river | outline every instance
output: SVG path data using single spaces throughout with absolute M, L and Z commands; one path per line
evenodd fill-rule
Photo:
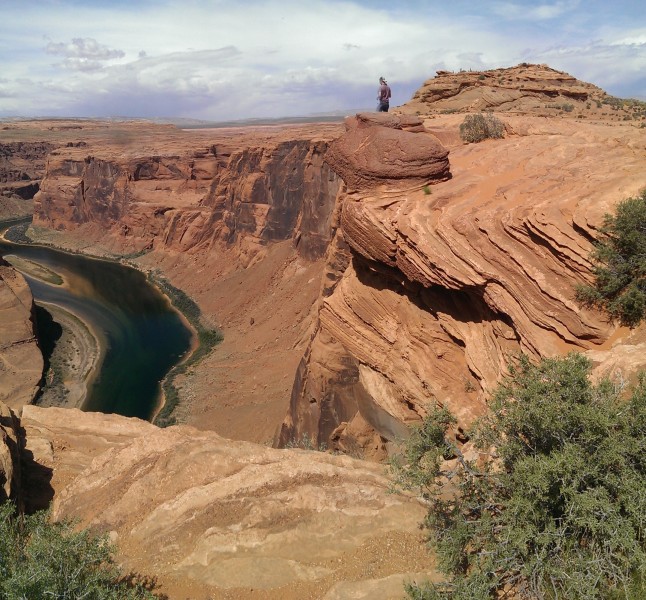
M 119 263 L 91 258 L 36 245 L 26 245 L 0 241 L 0 256 L 11 254 L 38 264 L 60 275 L 65 280 L 65 285 L 54 285 L 25 274 L 36 303 L 53 303 L 78 316 L 96 333 L 105 348 L 105 352 L 100 371 L 89 388 L 83 410 L 118 414 L 150 420 L 155 412 L 161 393 L 160 382 L 172 367 L 177 364 L 190 348 L 191 333 L 163 294 L 149 282 L 141 272 Z

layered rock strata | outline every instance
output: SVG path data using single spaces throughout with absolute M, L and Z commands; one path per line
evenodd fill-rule
M 162 430 L 136 419 L 65 409 L 24 407 L 21 422 L 27 440 L 26 449 L 43 469 L 49 469 L 54 518 L 76 518 L 82 526 L 110 532 L 125 570 L 156 576 L 160 591 L 172 598 L 338 598 L 346 580 L 378 588 L 381 580 L 396 594 L 379 597 L 400 597 L 405 576 L 433 574 L 432 562 L 420 539 L 418 525 L 425 509 L 411 497 L 389 494 L 383 467 L 343 457 L 303 450 L 276 450 L 253 444 L 226 440 L 213 433 L 181 425 Z
M 178 417 L 198 427 L 216 430 L 223 435 L 270 443 L 287 409 L 291 380 L 308 339 L 324 256 L 331 234 L 332 213 L 340 180 L 324 161 L 327 145 L 341 132 L 338 124 L 239 128 L 185 131 L 133 123 L 109 125 L 82 121 L 82 129 L 71 131 L 88 145 L 65 145 L 51 154 L 42 191 L 37 197 L 33 230 L 42 241 L 80 251 L 113 256 L 127 255 L 144 270 L 160 272 L 199 303 L 205 324 L 222 328 L 226 339 L 213 354 L 178 382 L 182 396 Z
M 19 423 L 13 412 L 6 404 L 0 402 L 0 502 L 11 499 L 21 503 L 20 460 L 20 452 Z
M 0 143 L 0 219 L 4 219 L 28 216 L 33 213 L 33 205 L 31 201 L 39 189 L 40 181 L 44 175 L 46 155 L 56 146 L 47 142 L 17 141 Z
M 230 132 L 215 130 L 209 137 L 202 133 L 152 140 L 153 147 L 129 146 L 126 152 L 107 141 L 99 146 L 58 148 L 49 155 L 45 178 L 35 201 L 34 225 L 69 231 L 81 229 L 89 238 L 103 236 L 102 243 L 118 253 L 156 249 L 174 252 L 208 252 L 219 244 L 238 244 L 240 256 L 249 261 L 269 243 L 294 238 L 303 256 L 315 259 L 323 254 L 329 240 L 329 222 L 338 186 L 337 177 L 323 162 L 331 129 L 313 134 L 299 130 L 270 132 L 260 141 L 248 135 L 239 137 Z
M 642 332 L 629 333 L 606 320 L 603 314 L 583 310 L 574 300 L 574 285 L 589 280 L 591 242 L 606 212 L 611 212 L 615 203 L 646 188 L 646 154 L 639 128 L 604 125 L 566 124 L 528 116 L 505 118 L 508 133 L 504 139 L 469 145 L 449 143 L 452 175 L 424 188 L 417 177 L 382 186 L 371 181 L 362 156 L 355 159 L 351 151 L 336 155 L 354 143 L 354 126 L 331 148 L 330 163 L 349 183 L 339 199 L 337 236 L 328 253 L 328 268 L 320 302 L 317 330 L 297 373 L 289 411 L 277 443 L 282 444 L 305 437 L 350 452 L 379 457 L 385 454 L 388 444 L 406 436 L 406 425 L 418 421 L 430 406 L 447 406 L 459 420 L 455 436 L 462 440 L 471 421 L 485 410 L 485 400 L 515 354 L 523 352 L 535 358 L 560 354 L 573 350 L 590 353 L 602 373 L 617 366 L 617 356 L 637 356 L 645 347 Z M 449 116 L 426 122 L 447 141 L 460 120 Z M 646 363 L 642 355 L 641 360 L 624 363 L 624 377 Z
M 0 401 L 15 409 L 32 402 L 43 374 L 43 358 L 38 346 L 35 329 L 33 297 L 24 277 L 6 262 L 0 258 Z
M 419 114 L 479 111 L 538 113 L 552 116 L 558 114 L 569 117 L 600 116 L 611 108 L 606 104 L 612 100 L 602 89 L 592 84 L 580 81 L 567 73 L 542 65 L 524 63 L 514 67 L 479 71 L 437 71 L 436 76 L 426 81 L 408 102 L 397 110 Z

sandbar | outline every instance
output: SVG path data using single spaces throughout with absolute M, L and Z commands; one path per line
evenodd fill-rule
M 55 304 L 41 302 L 37 303 L 52 315 L 53 320 L 61 326 L 61 334 L 56 343 L 49 362 L 49 368 L 46 374 L 43 391 L 37 402 L 41 406 L 54 406 L 70 408 L 83 408 L 90 387 L 99 370 L 105 354 L 105 344 L 100 335 L 93 331 L 90 325 L 82 320 L 79 316 Z

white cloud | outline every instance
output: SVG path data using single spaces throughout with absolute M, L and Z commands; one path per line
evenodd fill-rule
M 69 59 L 76 59 L 81 60 L 85 59 L 102 60 L 108 60 L 118 58 L 122 58 L 126 55 L 122 50 L 110 49 L 107 45 L 99 44 L 94 38 L 73 38 L 70 43 L 56 43 L 52 42 L 48 43 L 45 49 L 47 53 L 62 56 Z
M 31 114 L 174 116 L 219 119 L 318 113 L 333 110 L 372 107 L 378 76 L 385 76 L 393 88 L 394 104 L 404 103 L 436 69 L 484 69 L 540 61 L 598 85 L 629 86 L 646 68 L 642 39 L 646 30 L 609 22 L 606 13 L 601 23 L 592 24 L 590 6 L 567 1 L 522 4 L 521 0 L 491 5 L 508 16 L 506 21 L 478 4 L 479 13 L 464 11 L 464 2 L 444 3 L 442 11 L 429 11 L 426 3 L 402 0 L 394 12 L 374 8 L 369 1 L 312 0 L 306 3 L 289 0 L 253 0 L 243 3 L 230 0 L 171 0 L 155 3 L 138 0 L 99 7 L 60 0 L 55 4 L 44 0 L 32 0 L 38 8 L 27 14 L 9 0 L 0 23 L 0 63 L 3 67 L 0 85 L 0 115 Z M 546 28 L 523 19 L 528 17 L 554 20 Z M 62 61 L 54 64 L 47 57 L 58 56 Z M 580 27 L 578 19 L 583 19 L 587 27 Z

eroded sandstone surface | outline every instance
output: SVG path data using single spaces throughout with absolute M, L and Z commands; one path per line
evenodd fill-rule
M 543 65 L 520 65 L 514 68 L 480 72 L 441 73 L 426 83 L 409 103 L 387 115 L 367 114 L 348 119 L 347 132 L 337 125 L 277 126 L 188 132 L 144 123 L 106 124 L 82 122 L 69 143 L 62 144 L 49 155 L 46 175 L 36 201 L 35 232 L 45 240 L 98 254 L 126 255 L 142 269 L 159 271 L 199 302 L 205 320 L 223 327 L 225 342 L 181 380 L 180 420 L 240 439 L 269 442 L 286 411 L 276 444 L 309 442 L 380 459 L 433 404 L 447 405 L 459 419 L 459 438 L 486 406 L 486 400 L 512 355 L 521 351 L 537 357 L 577 350 L 589 353 L 601 371 L 623 368 L 628 377 L 640 364 L 642 330 L 628 332 L 574 303 L 574 285 L 590 280 L 589 252 L 605 212 L 646 185 L 644 147 L 638 115 L 625 113 L 601 89 Z M 505 138 L 466 146 L 458 135 L 464 112 L 494 108 L 505 123 Z
M 435 77 L 425 81 L 410 101 L 398 109 L 404 112 L 420 114 L 489 111 L 519 113 L 546 116 L 563 116 L 573 118 L 601 118 L 619 120 L 632 116 L 633 112 L 641 112 L 640 108 L 627 105 L 610 96 L 602 89 L 590 83 L 581 81 L 569 74 L 552 68 L 547 65 L 523 63 L 514 67 L 479 71 L 438 71 Z
M 135 419 L 25 406 L 22 417 L 29 467 L 21 474 L 28 509 L 54 504 L 55 516 L 79 518 L 83 525 L 111 532 L 126 567 L 156 577 L 170 598 L 316 598 L 399 597 L 403 578 L 433 572 L 416 526 L 425 510 L 410 497 L 388 495 L 383 466 L 318 452 L 269 448 L 268 444 L 320 446 L 380 461 L 432 405 L 446 405 L 457 417 L 456 439 L 466 441 L 469 424 L 482 412 L 510 357 L 522 351 L 536 358 L 580 350 L 592 358 L 597 373 L 629 378 L 646 363 L 646 328 L 629 331 L 575 304 L 574 285 L 591 280 L 589 254 L 605 213 L 646 187 L 646 143 L 638 121 L 627 113 L 605 115 L 604 92 L 545 66 L 523 66 L 483 73 L 442 73 L 428 82 L 410 103 L 387 115 L 357 115 L 341 125 L 238 128 L 190 132 L 146 123 L 67 122 L 7 125 L 6 134 L 33 142 L 53 143 L 36 203 L 34 234 L 38 239 L 94 254 L 125 257 L 142 269 L 159 272 L 198 301 L 205 321 L 223 327 L 225 342 L 181 379 L 179 419 L 187 423 L 163 431 Z M 494 108 L 505 124 L 505 138 L 466 145 L 459 138 L 460 113 Z M 0 452 L 3 494 L 15 494 L 8 482 L 14 482 L 15 414 L 0 410 L 0 435 L 8 444 Z M 4 305 L 22 304 L 19 281 L 7 276 Z M 27 318 L 3 332 L 12 335 L 22 327 L 28 340 Z
M 33 313 L 34 307 L 31 292 L 23 276 L 1 258 L 0 260 L 0 401 L 12 408 L 18 408 L 32 401 L 43 373 L 43 358 L 38 346 L 35 329 Z
M 300 365 L 279 444 L 306 435 L 345 451 L 383 457 L 389 443 L 406 436 L 406 425 L 417 421 L 430 405 L 445 405 L 458 417 L 458 438 L 486 408 L 486 399 L 514 355 L 522 351 L 536 358 L 578 351 L 588 353 L 598 366 L 598 372 L 614 374 L 620 363 L 624 378 L 644 366 L 644 328 L 631 333 L 608 322 L 603 314 L 584 310 L 574 301 L 574 285 L 589 280 L 591 243 L 605 213 L 612 212 L 614 204 L 646 188 L 646 143 L 639 127 L 504 115 L 506 138 L 467 145 L 452 137 L 463 117 L 445 115 L 425 119 L 426 128 L 444 140 L 450 151 L 451 178 L 426 187 L 401 185 L 399 191 L 356 186 L 353 179 L 342 191 L 338 204 L 339 216 L 335 241 L 328 250 L 329 271 L 323 288 L 316 333 Z M 353 167 L 360 173 L 364 165 L 358 159 Z
M 158 590 L 174 598 L 276 598 L 354 598 L 345 588 L 378 589 L 380 598 L 400 598 L 405 578 L 433 575 L 433 563 L 421 541 L 418 525 L 425 508 L 411 497 L 389 493 L 383 466 L 313 451 L 273 449 L 246 442 L 234 442 L 184 425 L 161 429 L 140 420 L 67 409 L 24 407 L 21 420 L 27 451 L 50 478 L 26 489 L 27 500 L 34 504 L 48 485 L 53 497 L 53 518 L 78 518 L 82 526 L 110 532 L 125 569 L 157 577 Z

